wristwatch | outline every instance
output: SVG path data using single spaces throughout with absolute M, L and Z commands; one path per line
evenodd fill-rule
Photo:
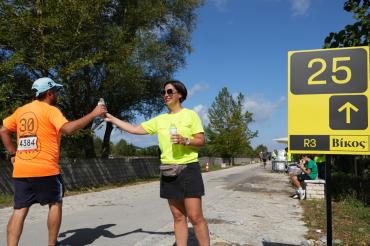
M 8 157 L 11 158 L 16 156 L 16 152 L 14 152 L 12 153 L 7 151 L 5 152 Z
M 191 139 L 189 138 L 185 138 L 185 143 L 183 144 L 187 145 L 191 145 L 190 144 Z

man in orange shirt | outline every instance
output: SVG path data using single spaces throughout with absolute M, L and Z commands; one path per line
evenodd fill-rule
M 107 111 L 105 105 L 98 105 L 92 112 L 77 120 L 69 122 L 55 105 L 57 100 L 58 92 L 62 85 L 55 83 L 51 78 L 40 78 L 34 82 L 32 88 L 36 93 L 36 100 L 23 106 L 18 108 L 14 113 L 3 121 L 3 126 L 0 130 L 0 135 L 7 151 L 10 155 L 13 166 L 13 179 L 15 191 L 14 196 L 14 210 L 9 220 L 7 231 L 7 238 L 8 246 L 18 245 L 19 240 L 22 232 L 24 221 L 32 204 L 39 203 L 43 205 L 49 204 L 49 211 L 47 224 L 48 228 L 48 245 L 56 245 L 62 217 L 62 208 L 63 186 L 58 163 L 61 134 L 69 135 L 84 127 L 97 116 L 104 116 Z M 17 139 L 17 146 L 13 146 L 12 135 L 16 131 Z

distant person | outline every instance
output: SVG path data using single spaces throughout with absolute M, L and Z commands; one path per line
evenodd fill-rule
M 276 150 L 273 150 L 271 154 L 272 160 L 276 160 L 277 157 Z
M 293 197 L 291 198 L 300 198 L 301 200 L 305 198 L 305 190 L 302 189 L 301 183 L 305 180 L 313 180 L 317 179 L 317 177 L 318 171 L 317 166 L 311 155 L 305 154 L 304 154 L 298 165 L 298 166 L 302 171 L 302 173 L 298 175 L 290 174 L 291 179 L 294 185 L 297 189 L 295 194 L 291 196 Z
M 262 154 L 263 167 L 266 168 L 266 163 L 269 158 L 270 155 L 269 154 L 267 151 L 264 151 Z
M 286 146 L 285 151 L 285 153 L 287 162 L 291 162 L 292 160 L 292 156 L 288 148 Z
M 49 204 L 48 224 L 48 245 L 52 246 L 57 244 L 57 238 L 61 223 L 62 217 L 62 210 L 63 184 L 58 163 L 59 155 L 59 149 L 61 134 L 69 135 L 78 130 L 83 128 L 97 116 L 103 116 L 106 112 L 105 106 L 97 106 L 92 112 L 77 120 L 69 122 L 55 105 L 57 101 L 58 92 L 62 85 L 55 83 L 51 78 L 40 78 L 33 82 L 32 88 L 36 95 L 36 100 L 17 108 L 13 114 L 3 120 L 3 126 L 0 130 L 0 135 L 7 151 L 10 156 L 13 167 L 14 201 L 14 209 L 9 221 L 7 228 L 7 246 L 17 246 L 22 233 L 24 221 L 32 204 L 39 203 L 43 205 Z M 13 132 L 17 134 L 17 145 L 15 146 L 12 141 Z
M 157 134 L 161 153 L 161 160 L 160 197 L 168 200 L 168 203 L 173 216 L 176 241 L 176 245 L 187 245 L 188 237 L 188 230 L 187 217 L 193 225 L 194 231 L 200 245 L 205 246 L 210 246 L 210 241 L 208 227 L 207 223 L 203 215 L 201 198 L 204 194 L 204 186 L 201 173 L 201 169 L 198 159 L 198 148 L 204 146 L 204 131 L 199 117 L 196 112 L 189 109 L 183 108 L 181 103 L 187 98 L 187 90 L 184 84 L 179 81 L 168 81 L 163 85 L 162 96 L 165 104 L 170 112 L 161 115 L 135 126 L 121 120 L 107 113 L 106 121 L 111 122 L 123 130 L 130 133 L 139 135 L 150 134 Z
M 314 161 L 316 162 L 318 169 L 318 178 L 323 179 L 325 180 L 326 176 L 325 171 L 326 160 L 326 156 L 324 155 L 317 155 L 314 157 Z

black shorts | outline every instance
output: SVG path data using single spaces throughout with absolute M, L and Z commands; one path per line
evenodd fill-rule
M 310 176 L 308 174 L 304 173 L 300 174 L 297 176 L 297 177 L 300 182 L 304 181 L 305 180 L 311 180 Z
M 15 190 L 14 199 L 14 209 L 26 208 L 30 207 L 33 203 L 39 203 L 43 205 L 56 202 L 61 202 L 64 195 L 64 187 L 62 179 L 60 175 L 56 175 L 54 176 L 39 177 L 27 178 L 14 178 L 13 181 Z
M 201 168 L 198 162 L 194 163 L 190 163 L 185 166 L 187 167 L 183 169 L 179 175 L 172 177 L 165 176 L 161 175 L 160 184 L 160 197 L 167 199 L 174 199 L 181 200 L 185 198 L 196 197 L 200 197 L 205 194 L 204 190 L 204 186 L 201 172 Z

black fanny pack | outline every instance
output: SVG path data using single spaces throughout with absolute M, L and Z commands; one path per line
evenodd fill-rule
M 186 165 L 182 164 L 184 165 L 165 164 L 161 164 L 160 167 L 160 171 L 161 175 L 165 176 L 172 177 L 176 176 L 180 174 L 182 170 L 186 168 Z

